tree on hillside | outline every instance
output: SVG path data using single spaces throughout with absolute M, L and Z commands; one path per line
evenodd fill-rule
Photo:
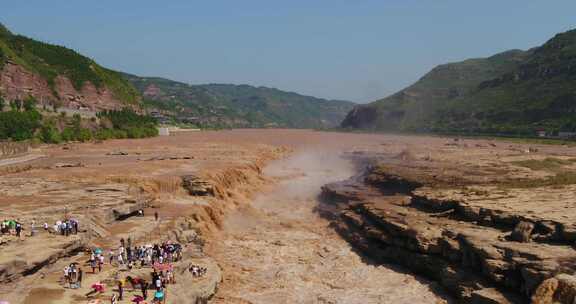
M 45 143 L 50 143 L 54 144 L 59 143 L 63 140 L 55 125 L 55 123 L 53 120 L 49 120 L 43 124 L 40 130 L 40 139 Z
M 15 112 L 19 112 L 21 108 L 21 101 L 17 99 L 12 101 L 11 100 L 10 105 L 11 111 Z
M 101 121 L 109 121 L 113 129 L 125 133 L 127 138 L 135 138 L 152 137 L 158 135 L 157 122 L 155 119 L 147 115 L 141 115 L 135 112 L 131 109 L 114 110 L 104 111 L 97 114 Z
M 36 108 L 35 107 L 35 106 L 37 103 L 36 99 L 33 96 L 29 95 L 26 99 L 23 104 L 24 111 L 31 111 Z
M 30 111 L 23 111 L 25 112 L 18 111 L 0 112 L 0 139 L 24 140 L 32 138 L 37 130 L 41 125 L 42 115 L 35 110 Z

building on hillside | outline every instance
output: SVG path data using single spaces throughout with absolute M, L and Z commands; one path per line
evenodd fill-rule
M 180 117 L 179 120 L 184 123 L 195 124 L 199 123 L 200 122 L 200 118 L 198 117 L 189 116 L 187 117 Z
M 537 129 L 539 130 L 536 130 L 536 133 L 538 137 L 546 137 L 547 135 L 547 134 L 546 130 L 541 129 Z
M 160 127 L 159 129 L 158 127 L 159 135 L 160 136 L 170 136 L 170 131 L 168 127 Z

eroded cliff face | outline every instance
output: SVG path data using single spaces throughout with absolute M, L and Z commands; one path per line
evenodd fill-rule
M 351 110 L 347 115 L 341 124 L 341 127 L 346 128 L 367 129 L 371 129 L 376 126 L 376 122 L 379 117 L 379 115 L 374 107 L 370 105 L 358 105 Z
M 23 67 L 13 62 L 8 61 L 4 66 L 0 72 L 0 91 L 3 97 L 8 100 L 24 99 L 29 96 L 36 98 L 41 104 L 49 106 L 57 104 L 61 107 L 76 109 L 84 109 L 93 111 L 107 109 L 117 109 L 125 106 L 123 102 L 113 94 L 109 88 L 104 87 L 98 88 L 93 84 L 89 82 L 85 82 L 81 90 L 77 90 L 66 76 L 56 76 L 53 89 L 45 79 L 38 75 L 27 70 Z
M 331 219 L 333 227 L 356 248 L 367 256 L 382 263 L 395 263 L 423 276 L 436 281 L 463 303 L 573 303 L 576 292 L 573 263 L 576 257 L 571 236 L 563 232 L 573 229 L 564 223 L 553 221 L 544 214 L 528 216 L 520 211 L 511 210 L 504 212 L 488 206 L 478 208 L 465 200 L 459 200 L 446 196 L 439 198 L 432 196 L 429 189 L 418 190 L 426 183 L 426 179 L 391 168 L 387 171 L 376 167 L 363 175 L 343 182 L 333 183 L 323 187 L 324 204 L 319 208 L 322 214 Z

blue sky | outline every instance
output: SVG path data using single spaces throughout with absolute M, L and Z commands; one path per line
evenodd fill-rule
M 493 0 L 473 1 L 451 0 L 379 0 L 275 0 L 171 0 L 167 1 L 133 0 L 63 1 L 28 0 L 24 1 L 0 1 L 0 20 L 15 32 L 45 41 L 65 45 L 93 58 L 107 67 L 145 76 L 160 76 L 190 83 L 242 83 L 275 87 L 321 97 L 366 102 L 388 95 L 412 83 L 437 64 L 475 57 L 482 57 L 513 48 L 525 49 L 542 44 L 556 33 L 575 27 L 576 0 L 535 1 Z

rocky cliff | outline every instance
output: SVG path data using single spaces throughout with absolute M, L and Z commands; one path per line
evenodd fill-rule
M 520 189 L 504 189 L 505 185 L 489 190 L 472 190 L 466 187 L 476 184 L 474 174 L 480 176 L 483 184 L 495 177 L 489 177 L 476 166 L 476 173 L 471 173 L 465 178 L 455 178 L 439 171 L 428 171 L 432 166 L 406 162 L 399 162 L 391 165 L 382 164 L 370 168 L 366 173 L 346 181 L 329 184 L 323 187 L 323 203 L 318 210 L 331 221 L 334 228 L 367 258 L 378 263 L 394 263 L 437 282 L 463 303 L 573 303 L 576 293 L 574 273 L 574 264 L 576 253 L 572 247 L 575 241 L 574 226 L 570 216 L 566 211 L 560 216 L 554 211 L 562 208 L 559 202 L 552 202 L 545 207 L 548 212 L 527 206 L 538 204 L 538 198 L 526 196 L 530 192 Z M 445 190 L 455 188 L 467 188 L 461 191 Z M 547 195 L 554 195 L 552 190 L 548 190 Z M 466 171 L 466 166 L 459 169 Z
M 104 109 L 115 109 L 138 104 L 140 98 L 137 91 L 117 73 L 102 67 L 92 60 L 64 47 L 44 43 L 19 35 L 13 34 L 0 24 L 0 92 L 5 100 L 10 101 L 18 99 L 23 100 L 31 95 L 43 105 L 50 106 L 95 110 Z
M 11 61 L 8 60 L 0 72 L 0 91 L 4 99 L 11 101 L 17 99 L 22 100 L 32 95 L 42 105 L 62 107 L 77 109 L 85 109 L 94 111 L 105 109 L 117 109 L 125 107 L 126 103 L 115 95 L 109 88 L 105 87 L 98 88 L 92 82 L 85 82 L 79 90 L 75 88 L 69 78 L 61 75 L 55 78 L 53 89 L 44 78 Z

